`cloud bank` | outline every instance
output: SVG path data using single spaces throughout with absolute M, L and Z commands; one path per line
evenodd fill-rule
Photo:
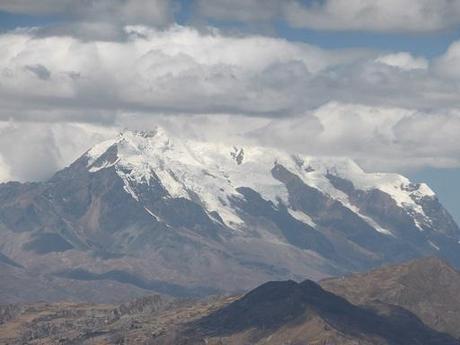
M 361 49 L 324 49 L 308 44 L 254 34 L 230 34 L 211 27 L 197 28 L 172 24 L 175 2 L 160 0 L 150 1 L 142 6 L 143 1 L 34 1 L 3 1 L 0 10 L 28 14 L 74 15 L 66 27 L 17 29 L 0 35 L 0 181 L 9 179 L 30 180 L 45 179 L 58 169 L 69 163 L 93 144 L 113 135 L 123 127 L 142 128 L 160 124 L 181 135 L 202 139 L 267 145 L 313 155 L 343 155 L 353 157 L 370 170 L 413 169 L 424 166 L 447 167 L 460 166 L 460 146 L 455 140 L 460 130 L 460 42 L 453 42 L 444 54 L 431 59 L 399 51 L 380 51 Z M 391 2 L 350 1 L 348 10 L 340 9 L 344 2 L 332 0 L 309 4 L 292 1 L 201 1 L 194 2 L 194 10 L 202 16 L 224 20 L 253 21 L 269 21 L 281 15 L 293 25 L 316 27 L 315 21 L 307 16 L 320 17 L 323 30 L 343 29 L 390 30 L 406 22 L 405 31 L 421 31 L 417 20 L 426 21 L 428 30 L 439 30 L 455 24 L 457 19 L 444 20 L 457 12 L 457 1 L 409 1 L 413 12 L 392 15 Z M 115 21 L 104 21 L 102 13 L 110 13 Z M 385 24 L 377 16 L 389 17 L 392 22 Z
M 55 119 L 91 122 L 110 122 L 118 112 L 214 114 L 228 113 L 270 117 L 294 116 L 333 100 L 338 102 L 414 109 L 453 108 L 460 106 L 458 64 L 460 57 L 460 43 L 454 43 L 446 53 L 432 62 L 403 52 L 388 54 L 363 50 L 327 50 L 303 43 L 290 42 L 282 39 L 254 35 L 241 37 L 224 35 L 215 30 L 204 32 L 176 25 L 167 30 L 159 30 L 141 26 L 125 26 L 128 39 L 124 41 L 85 41 L 67 36 L 40 37 L 34 30 L 14 32 L 0 35 L 0 43 L 3 53 L 0 57 L 0 119 L 8 119 L 14 114 L 24 120 L 56 121 Z

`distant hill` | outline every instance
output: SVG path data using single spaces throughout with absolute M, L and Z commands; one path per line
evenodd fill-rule
M 435 257 L 430 257 L 400 265 L 384 267 L 368 273 L 356 274 L 343 278 L 325 280 L 321 282 L 323 288 L 341 296 L 358 305 L 367 304 L 378 301 L 402 307 L 414 313 L 426 324 L 440 331 L 449 333 L 460 339 L 460 273 L 449 265 Z

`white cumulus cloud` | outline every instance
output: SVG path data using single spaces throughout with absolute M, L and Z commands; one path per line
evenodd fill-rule
M 346 155 L 357 159 L 367 167 L 459 166 L 459 146 L 455 139 L 459 130 L 460 94 L 457 69 L 460 60 L 459 43 L 453 43 L 446 53 L 431 60 L 401 52 L 386 53 L 359 49 L 326 50 L 307 44 L 258 35 L 227 35 L 215 29 L 200 30 L 176 25 L 166 29 L 138 26 L 124 26 L 126 40 L 86 40 L 64 35 L 44 35 L 35 29 L 21 30 L 0 34 L 0 107 L 0 148 L 2 176 L 23 180 L 43 179 L 73 160 L 93 143 L 112 135 L 122 127 L 147 128 L 156 122 L 184 135 L 213 140 L 225 140 L 277 146 L 295 152 L 326 155 Z
M 130 38 L 126 41 L 82 41 L 72 37 L 62 36 L 38 37 L 34 31 L 8 33 L 0 36 L 0 44 L 3 53 L 0 57 L 0 117 L 8 118 L 14 113 L 30 118 L 54 118 L 56 112 L 60 112 L 60 117 L 84 118 L 91 115 L 95 120 L 101 120 L 102 113 L 114 115 L 119 110 L 155 112 L 155 111 L 199 113 L 218 112 L 233 112 L 261 114 L 276 113 L 292 113 L 304 103 L 305 89 L 309 80 L 332 66 L 357 60 L 370 54 L 359 51 L 342 51 L 340 55 L 305 44 L 291 43 L 285 40 L 259 36 L 237 37 L 224 36 L 216 32 L 201 33 L 194 29 L 177 26 L 165 31 L 152 29 L 142 26 L 125 28 Z

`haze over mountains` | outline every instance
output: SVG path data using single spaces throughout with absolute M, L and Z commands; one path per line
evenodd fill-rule
M 262 147 L 245 147 L 182 140 L 172 136 L 160 127 L 150 132 L 125 131 L 115 138 L 95 146 L 69 166 L 44 183 L 7 183 L 0 185 L 0 267 L 4 278 L 0 290 L 1 301 L 28 301 L 40 299 L 87 299 L 95 282 L 105 291 L 90 297 L 96 301 L 111 301 L 152 291 L 177 296 L 198 296 L 249 289 L 269 280 L 315 280 L 424 256 L 437 256 L 460 267 L 460 230 L 428 185 L 412 183 L 398 174 L 367 174 L 349 159 L 309 157 Z M 30 288 L 33 283 L 43 289 Z

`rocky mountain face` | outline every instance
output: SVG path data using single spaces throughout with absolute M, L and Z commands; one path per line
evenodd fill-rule
M 309 279 L 299 283 L 292 281 L 278 281 L 266 283 L 242 296 L 216 297 L 203 300 L 185 300 L 153 296 L 141 298 L 118 306 L 65 303 L 51 304 L 11 305 L 0 307 L 0 344 L 110 344 L 187 345 L 201 344 L 218 345 L 264 344 L 273 345 L 285 344 L 370 345 L 460 345 L 458 334 L 460 307 L 456 299 L 449 303 L 452 291 L 460 288 L 458 278 L 460 273 L 436 259 L 424 259 L 406 264 L 386 267 L 369 273 L 322 281 L 321 286 Z M 425 279 L 434 268 L 443 271 L 433 278 Z M 437 319 L 446 321 L 450 326 L 445 328 L 446 323 L 438 323 Z M 389 279 L 384 281 L 376 282 L 382 278 Z M 416 283 L 420 289 L 413 289 Z
M 133 288 L 132 293 L 150 291 L 177 296 L 203 296 L 225 291 L 233 292 L 254 287 L 268 280 L 301 280 L 306 277 L 316 280 L 428 255 L 437 256 L 460 267 L 460 230 L 427 185 L 413 183 L 397 174 L 368 174 L 348 159 L 319 158 L 290 154 L 269 148 L 253 147 L 236 147 L 178 139 L 159 128 L 151 132 L 123 132 L 118 137 L 95 146 L 69 166 L 44 183 L 8 183 L 0 185 L 0 264 L 25 281 L 40 281 L 56 291 L 67 284 L 104 284 L 106 300 L 110 301 L 111 292 Z M 33 300 L 38 298 L 31 291 L 18 299 Z M 74 299 L 87 298 L 75 292 Z M 0 291 L 6 286 L 0 281 Z M 5 299 L 14 297 L 0 294 Z

